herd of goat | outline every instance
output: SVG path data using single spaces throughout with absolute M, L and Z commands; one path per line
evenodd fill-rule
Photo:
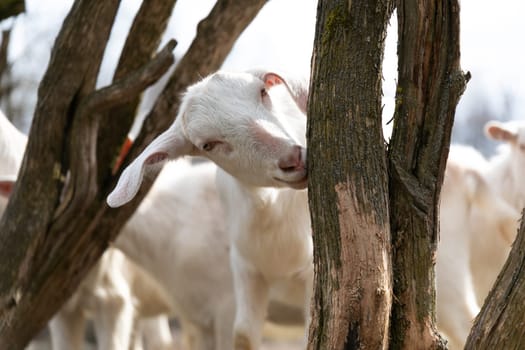
M 110 207 L 123 206 L 134 197 L 148 172 L 168 160 L 150 191 L 118 236 L 68 301 L 49 323 L 53 349 L 81 349 L 84 341 L 86 319 L 92 319 L 99 349 L 174 349 L 174 343 L 168 320 L 175 317 L 181 326 L 184 349 L 257 349 L 261 343 L 263 323 L 267 320 L 280 324 L 307 324 L 313 279 L 313 250 L 307 197 L 306 150 L 306 107 L 308 92 L 307 82 L 288 78 L 269 72 L 255 70 L 242 73 L 216 72 L 188 88 L 183 98 L 178 115 L 171 127 L 153 141 L 124 171 L 107 201 Z M 517 231 L 521 211 L 525 205 L 525 186 L 517 180 L 525 167 L 525 122 L 490 122 L 485 129 L 487 136 L 506 144 L 493 159 L 487 160 L 472 147 L 451 146 L 440 201 L 440 239 L 436 260 L 437 316 L 438 327 L 448 340 L 450 349 L 462 348 L 475 317 L 506 259 Z M 0 112 L 0 216 L 4 209 L 24 153 L 26 138 Z M 211 161 L 192 164 L 183 156 L 201 156 Z

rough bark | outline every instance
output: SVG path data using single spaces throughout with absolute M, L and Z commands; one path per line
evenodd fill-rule
M 391 304 L 391 264 L 387 164 L 381 124 L 381 71 L 387 23 L 392 10 L 391 1 L 319 1 L 312 62 L 312 72 L 308 110 L 308 143 L 309 193 L 314 243 L 315 286 L 308 349 L 388 349 L 389 319 Z
M 108 148 L 107 139 L 98 137 L 100 123 L 104 123 L 104 113 L 120 104 L 133 104 L 141 90 L 162 72 L 158 65 L 167 68 L 173 58 L 170 53 L 163 54 L 142 69 L 124 68 L 122 75 L 113 86 L 94 92 L 96 78 L 103 52 L 119 2 L 114 0 L 100 2 L 76 0 L 56 40 L 49 66 L 39 89 L 39 95 L 27 150 L 18 181 L 5 214 L 0 222 L 0 349 L 22 349 L 67 298 L 137 207 L 152 182 L 144 187 L 132 204 L 116 210 L 107 208 L 104 197 L 116 182 L 117 177 L 98 178 L 111 164 L 102 164 L 98 158 L 111 159 L 118 153 L 118 147 Z M 218 1 L 208 18 L 202 21 L 192 46 L 178 66 L 168 85 L 158 99 L 128 157 L 132 158 L 172 122 L 178 107 L 180 94 L 187 85 L 219 68 L 237 38 L 266 2 L 262 0 L 243 1 L 224 0 Z M 126 133 L 119 124 L 115 122 L 115 132 L 122 135 Z M 138 38 L 129 40 L 139 44 L 144 37 L 139 34 Z M 147 54 L 140 53 L 142 60 Z
M 445 347 L 435 327 L 435 297 L 434 274 L 435 252 L 438 239 L 438 201 L 450 142 L 450 138 L 456 106 L 469 78 L 461 72 L 459 64 L 459 5 L 457 1 L 434 1 L 400 0 L 397 5 L 399 41 L 398 45 L 399 71 L 393 132 L 389 148 L 390 196 L 390 215 L 392 234 L 394 277 L 394 301 L 390 335 L 393 349 L 436 349 Z
M 8 49 L 10 41 L 11 33 L 11 29 L 7 29 L 2 31 L 1 35 L 0 52 L 0 77 L 4 75 L 7 70 L 8 64 Z
M 23 0 L 4 0 L 0 1 L 0 21 L 10 17 L 15 16 L 25 11 L 25 1 Z
M 502 349 L 525 349 L 525 336 L 523 324 L 523 319 L 525 311 L 525 210 L 522 214 L 521 223 L 516 240 L 513 244 L 509 257 L 495 283 L 474 323 L 473 327 L 465 345 L 465 350 Z

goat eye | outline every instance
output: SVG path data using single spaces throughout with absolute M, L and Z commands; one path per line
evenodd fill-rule
M 262 89 L 261 89 L 260 93 L 263 98 L 268 95 L 268 94 L 265 88 L 264 88 Z
M 202 148 L 203 150 L 208 152 L 210 151 L 216 146 L 217 142 L 208 142 L 204 144 L 203 143 Z

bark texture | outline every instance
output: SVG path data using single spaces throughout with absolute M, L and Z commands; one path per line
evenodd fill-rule
M 65 21 L 54 46 L 49 66 L 39 88 L 38 101 L 31 129 L 28 146 L 18 181 L 5 214 L 0 222 L 0 349 L 22 349 L 69 296 L 136 208 L 151 185 L 150 181 L 131 204 L 118 209 L 109 209 L 105 203 L 106 195 L 115 184 L 119 174 L 111 177 L 109 160 L 116 158 L 133 116 L 138 95 L 173 63 L 172 42 L 150 62 L 156 44 L 141 44 L 150 40 L 157 44 L 166 19 L 154 22 L 144 16 L 159 14 L 160 6 L 172 6 L 174 1 L 144 1 L 132 27 L 113 86 L 95 91 L 95 82 L 102 56 L 119 2 L 115 0 L 99 1 L 76 0 Z M 178 66 L 147 119 L 126 160 L 132 159 L 157 135 L 173 121 L 178 107 L 180 94 L 187 85 L 219 68 L 237 38 L 266 2 L 262 0 L 219 0 L 208 17 L 201 22 L 194 42 Z M 107 127 L 99 127 L 114 117 L 120 122 L 109 122 Z
M 314 244 L 315 285 L 308 349 L 388 349 L 389 319 L 392 300 L 390 234 L 388 203 L 388 185 L 387 164 L 381 122 L 381 71 L 387 23 L 392 10 L 391 1 L 319 1 L 317 22 L 312 61 L 312 72 L 308 110 L 308 138 L 309 200 L 311 209 Z
M 392 234 L 394 277 L 394 300 L 390 336 L 393 349 L 439 349 L 446 348 L 435 327 L 435 290 L 434 275 L 435 252 L 438 240 L 438 202 L 450 141 L 451 130 L 456 106 L 469 78 L 459 68 L 459 5 L 457 1 L 432 1 L 400 0 L 397 5 L 399 41 L 398 45 L 399 71 L 393 132 L 389 148 L 390 198 L 390 215 Z
M 2 20 L 10 17 L 15 16 L 25 11 L 25 1 L 23 0 L 3 0 L 1 1 L 0 2 L 0 21 Z
M 513 245 L 507 261 L 499 275 L 481 310 L 476 319 L 465 346 L 465 350 L 504 349 L 525 349 L 524 317 L 525 311 L 525 217 L 523 212 L 520 226 L 517 237 Z

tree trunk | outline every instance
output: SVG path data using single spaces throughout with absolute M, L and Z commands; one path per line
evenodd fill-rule
M 122 76 L 109 87 L 94 92 L 95 82 L 103 52 L 119 4 L 118 0 L 96 1 L 76 0 L 56 40 L 48 69 L 39 88 L 39 96 L 26 153 L 18 181 L 0 225 L 0 349 L 22 349 L 69 296 L 139 204 L 151 185 L 151 180 L 131 204 L 118 209 L 109 209 L 105 203 L 106 196 L 119 177 L 110 175 L 108 160 L 116 157 L 133 115 L 120 117 L 123 122 L 101 130 L 98 126 L 114 115 L 104 116 L 107 111 L 127 103 L 130 113 L 139 93 L 159 77 L 173 61 L 173 42 L 152 61 L 143 66 L 146 56 L 151 55 L 154 45 L 148 45 L 144 52 L 134 53 L 125 49 L 124 55 L 135 55 L 143 62 L 133 67 L 121 57 Z M 266 1 L 262 0 L 219 0 L 207 18 L 200 23 L 194 42 L 178 66 L 147 119 L 127 159 L 132 159 L 156 136 L 172 122 L 178 108 L 180 94 L 187 85 L 219 68 L 239 35 L 255 16 Z M 145 1 L 134 24 L 129 40 L 139 46 L 142 40 L 157 40 L 165 20 L 159 20 L 157 24 L 144 18 L 144 14 L 155 12 L 153 6 L 160 6 L 164 1 Z M 107 136 L 99 137 L 100 132 L 110 136 L 112 129 L 119 136 L 109 141 Z
M 523 324 L 523 320 L 525 313 L 525 210 L 522 214 L 521 223 L 516 240 L 513 244 L 509 257 L 506 262 L 474 323 L 473 327 L 467 341 L 465 350 L 501 349 L 525 349 L 525 336 Z
M 392 300 L 390 233 L 388 203 L 386 154 L 381 125 L 381 70 L 386 29 L 392 6 L 390 1 L 357 2 L 320 0 L 318 9 L 312 68 L 310 95 L 308 107 L 308 140 L 309 196 L 313 229 L 315 274 L 314 299 L 308 349 L 388 349 L 389 317 Z
M 459 5 L 457 1 L 434 1 L 400 0 L 397 7 L 399 42 L 398 46 L 399 72 L 393 133 L 389 148 L 390 196 L 390 214 L 392 233 L 394 277 L 394 301 L 390 335 L 393 349 L 433 349 L 445 347 L 435 328 L 435 288 L 434 275 L 435 252 L 438 240 L 438 203 L 450 141 L 451 130 L 456 106 L 469 78 L 462 73 L 459 66 Z
M 309 349 L 355 349 L 360 348 L 433 349 L 446 347 L 435 328 L 434 256 L 438 237 L 438 202 L 448 150 L 455 108 L 469 78 L 459 69 L 459 7 L 456 1 L 421 2 L 410 0 L 398 2 L 399 34 L 399 74 L 392 140 L 386 158 L 381 128 L 381 67 L 385 32 L 392 6 L 388 1 L 368 2 L 321 1 L 318 8 L 318 19 L 314 47 L 308 130 L 310 184 L 309 190 L 314 240 L 315 284 Z M 393 249 L 393 307 L 390 316 L 391 244 Z
M 0 21 L 10 17 L 15 16 L 25 11 L 25 1 L 23 0 L 4 0 L 0 1 Z

